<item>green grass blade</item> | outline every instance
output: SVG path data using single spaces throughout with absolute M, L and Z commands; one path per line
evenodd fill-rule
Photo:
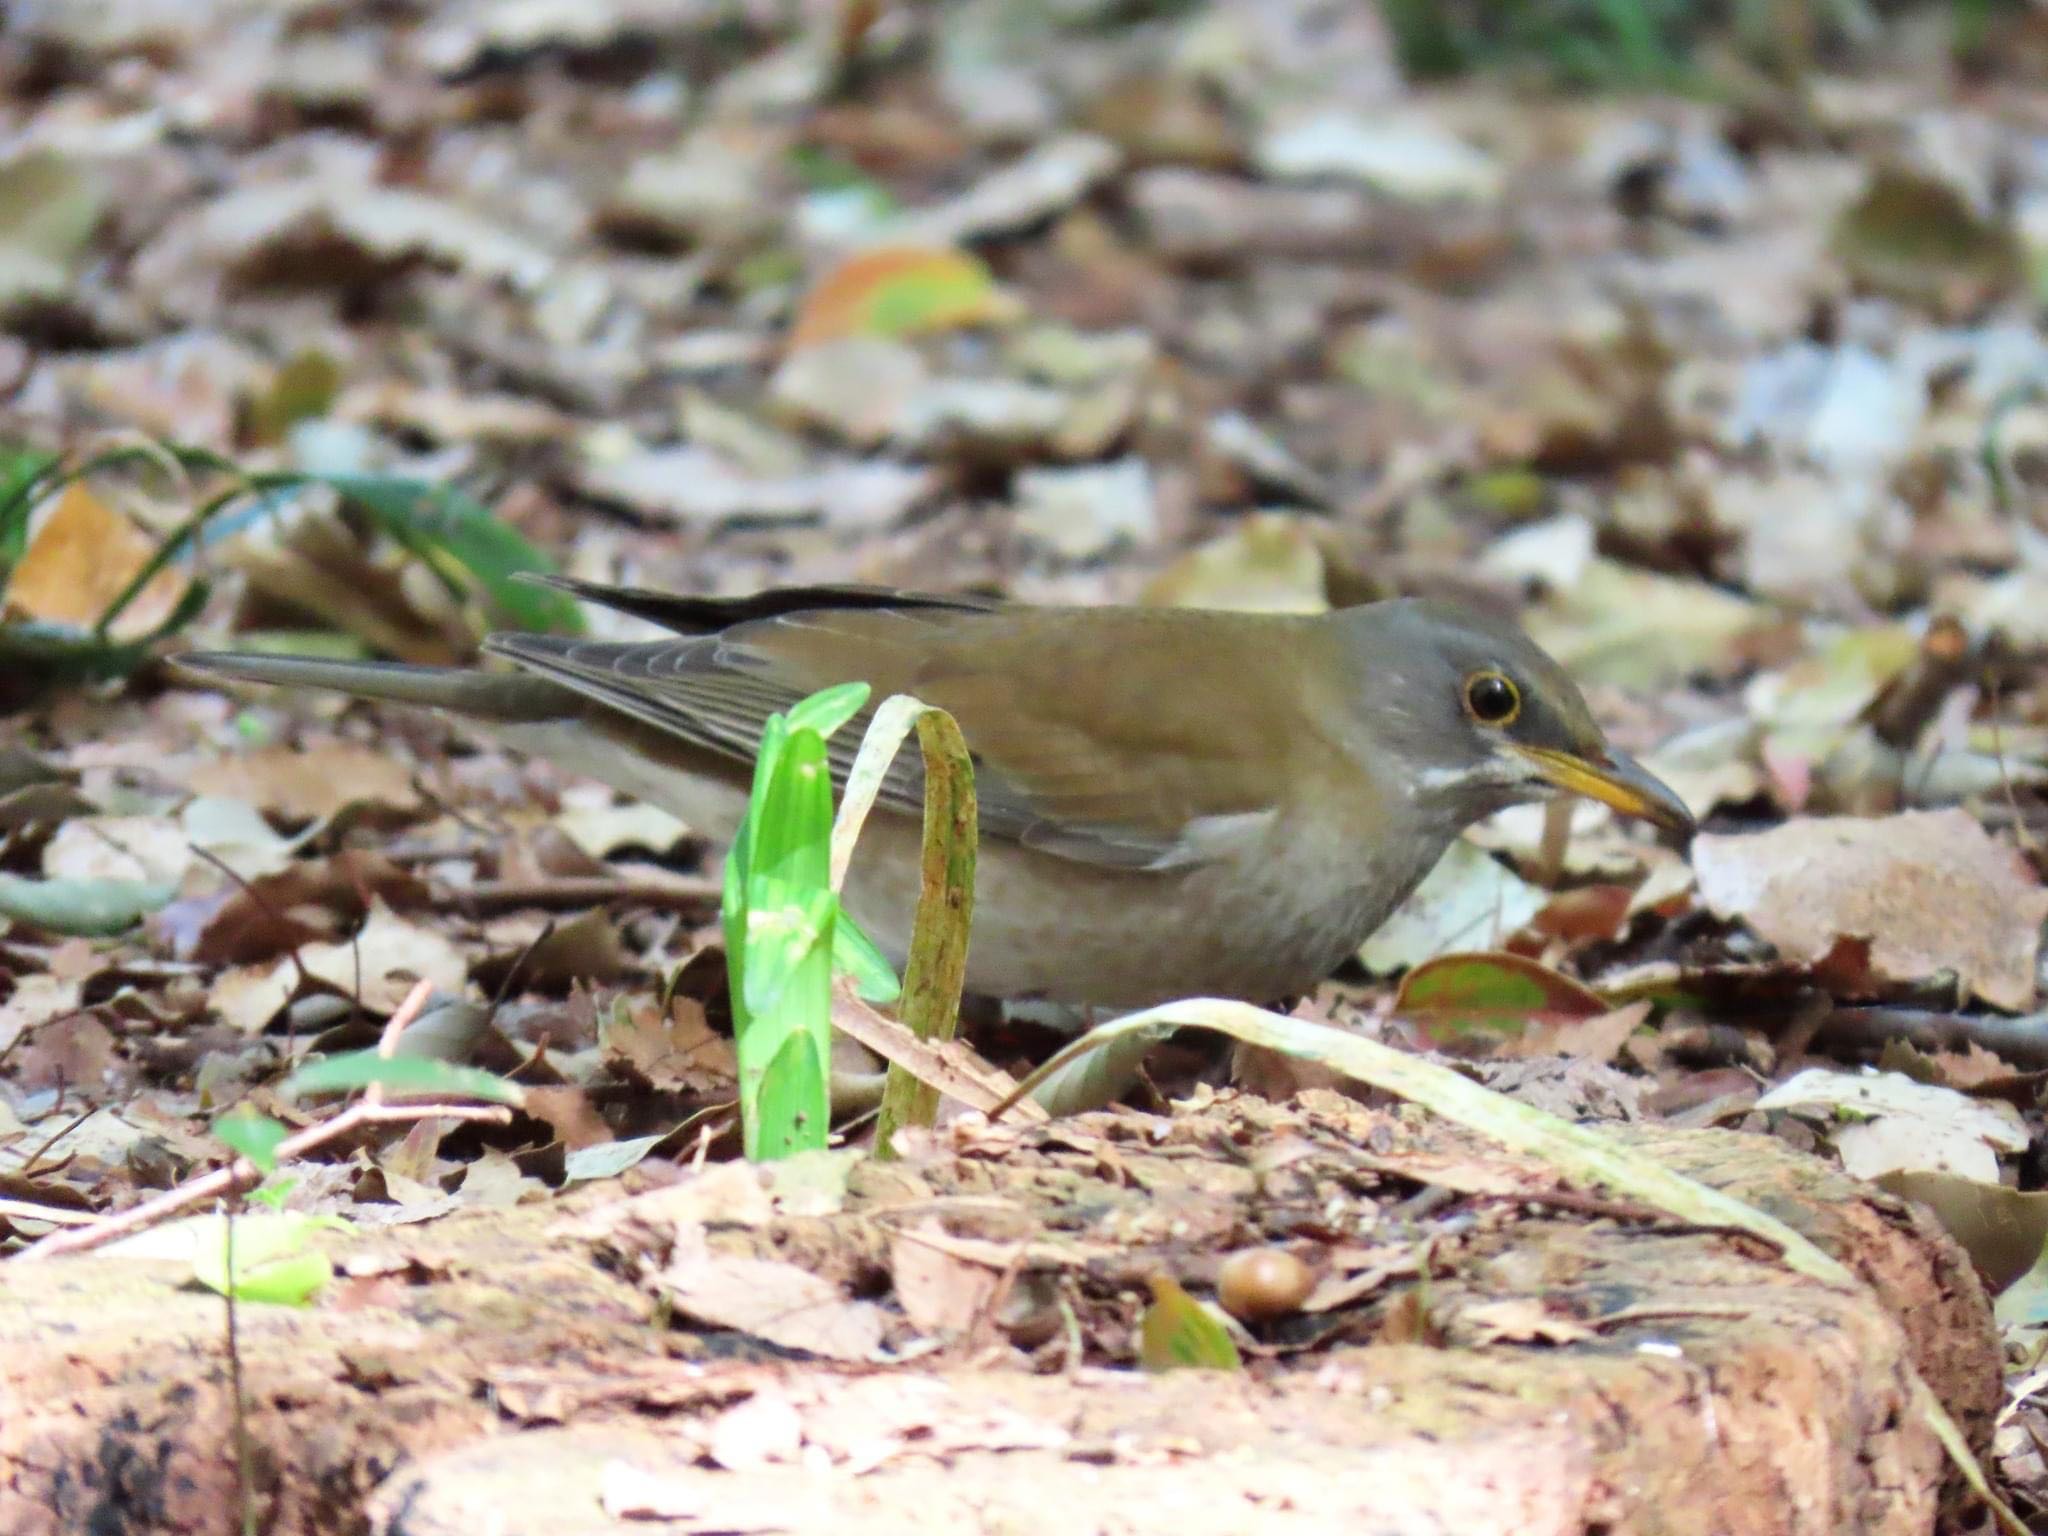
M 386 1058 L 374 1050 L 362 1050 L 322 1058 L 296 1070 L 277 1089 L 286 1100 L 305 1095 L 350 1091 L 375 1085 L 406 1094 L 448 1095 L 516 1106 L 524 1103 L 523 1087 L 484 1070 L 425 1057 L 396 1055 Z
M 892 1003 L 902 994 L 902 986 L 889 960 L 843 908 L 836 917 L 833 938 L 833 963 L 836 971 L 846 974 L 853 980 L 857 994 L 863 1001 L 877 1005 Z

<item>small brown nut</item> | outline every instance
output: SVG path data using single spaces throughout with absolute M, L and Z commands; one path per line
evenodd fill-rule
M 1243 1321 L 1265 1320 L 1295 1312 L 1311 1293 L 1316 1280 L 1309 1266 L 1292 1252 L 1276 1246 L 1235 1251 L 1224 1258 L 1219 1265 L 1217 1283 L 1218 1301 L 1227 1312 Z

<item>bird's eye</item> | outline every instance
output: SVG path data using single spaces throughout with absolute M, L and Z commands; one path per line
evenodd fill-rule
M 1481 724 L 1496 727 L 1507 727 L 1518 717 L 1521 706 L 1520 692 L 1510 679 L 1496 671 L 1481 671 L 1466 679 L 1464 695 L 1465 706 L 1472 717 Z

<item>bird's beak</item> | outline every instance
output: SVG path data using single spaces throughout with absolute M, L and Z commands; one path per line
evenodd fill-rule
M 1507 747 L 1545 780 L 1563 790 L 1602 802 L 1625 816 L 1641 818 L 1664 828 L 1690 836 L 1698 827 L 1694 816 L 1674 791 L 1626 754 L 1609 749 L 1592 756 L 1508 742 Z

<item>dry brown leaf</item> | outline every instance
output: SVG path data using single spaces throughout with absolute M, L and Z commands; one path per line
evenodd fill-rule
M 737 1063 L 732 1041 L 710 1029 L 702 1003 L 680 994 L 673 996 L 665 1013 L 649 998 L 620 999 L 601 1027 L 601 1048 L 607 1060 L 624 1065 L 654 1089 L 665 1092 L 719 1093 L 732 1090 L 737 1078 Z
M 1806 818 L 1751 836 L 1699 836 L 1691 849 L 1701 893 L 1716 916 L 1741 919 L 1793 962 L 1816 962 L 1844 936 L 1869 939 L 1871 972 L 1882 982 L 1911 983 L 1953 972 L 1963 990 L 1999 1007 L 2019 1011 L 2032 1005 L 2041 926 L 2048 917 L 2048 895 L 2016 852 L 1994 840 L 1974 818 L 1959 809 L 1872 818 Z
M 39 513 L 25 553 L 12 570 L 1 606 L 8 615 L 80 629 L 90 628 L 151 559 L 156 543 L 103 500 L 84 481 L 72 481 L 49 507 Z M 167 620 L 188 584 L 175 569 L 157 573 L 109 630 L 115 639 L 133 638 L 149 632 Z
M 374 1012 L 392 1012 L 420 978 L 432 981 L 437 990 L 459 994 L 467 978 L 467 963 L 447 936 L 399 917 L 379 900 L 373 904 L 367 920 L 351 941 L 307 946 L 299 952 L 299 964 L 309 976 L 325 982 Z
M 1521 1296 L 1460 1308 L 1450 1320 L 1452 1333 L 1481 1347 L 1502 1342 L 1565 1344 L 1592 1337 L 1594 1330 L 1570 1318 L 1553 1313 L 1540 1299 Z
M 1643 999 L 1590 1018 L 1539 1021 L 1520 1039 L 1498 1053 L 1504 1056 L 1560 1055 L 1597 1063 L 1612 1063 L 1624 1044 L 1646 1020 L 1653 1004 Z
M 233 1028 L 250 1035 L 262 1032 L 294 996 L 300 980 L 296 967 L 288 960 L 268 966 L 235 967 L 219 974 L 208 993 L 208 1007 Z
M 21 1035 L 55 1019 L 74 1013 L 80 1006 L 82 987 L 81 979 L 62 979 L 47 972 L 22 977 L 0 1008 L 0 1051 L 9 1050 Z
M 297 822 L 325 819 L 351 804 L 367 803 L 396 810 L 412 810 L 421 803 L 411 767 L 400 757 L 353 743 L 332 742 L 295 748 L 273 747 L 213 758 L 194 766 L 188 783 L 195 793 L 238 800 Z
M 858 998 L 843 979 L 835 988 L 832 1012 L 832 1026 L 956 1102 L 985 1111 L 1006 1100 L 1015 1088 L 1015 1079 L 988 1063 L 961 1040 L 933 1042 L 920 1039 L 906 1026 L 883 1015 Z M 1028 1098 L 1014 1106 L 1009 1115 L 1018 1120 L 1031 1121 L 1049 1118 L 1043 1108 Z
M 705 1324 L 742 1331 L 783 1348 L 800 1349 L 830 1359 L 870 1362 L 879 1356 L 885 1314 L 873 1303 L 851 1300 L 837 1286 L 791 1263 L 715 1254 L 703 1247 L 701 1234 L 695 1234 L 695 1247 L 681 1248 L 655 1282 L 679 1313 Z
M 1003 1280 L 1000 1272 L 988 1265 L 964 1259 L 943 1244 L 930 1240 L 930 1234 L 945 1235 L 934 1221 L 919 1228 L 895 1233 L 890 1244 L 889 1263 L 896 1296 L 912 1324 L 925 1334 L 957 1335 L 966 1333 L 988 1314 Z

